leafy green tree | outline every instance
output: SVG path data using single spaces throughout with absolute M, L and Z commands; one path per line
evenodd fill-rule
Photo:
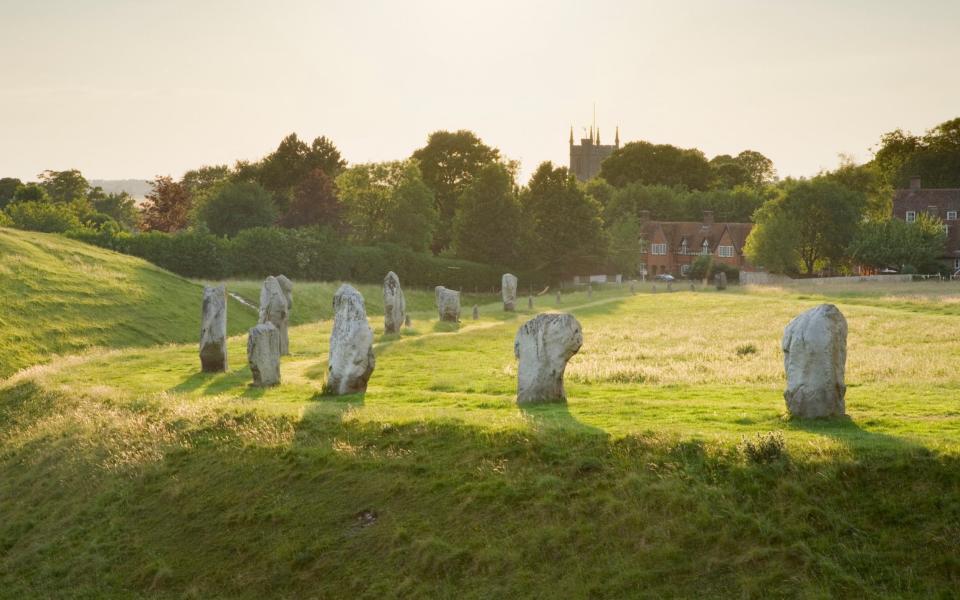
M 437 214 L 432 193 L 423 180 L 416 161 L 401 161 L 354 165 L 340 174 L 336 180 L 351 239 L 362 244 L 397 243 L 415 250 L 423 250 L 433 234 L 437 224 Z
M 735 162 L 742 167 L 746 175 L 745 184 L 754 187 L 761 187 L 776 181 L 777 174 L 772 161 L 761 153 L 753 150 L 744 150 L 737 155 Z
M 960 187 L 960 118 L 955 118 L 938 125 L 921 136 L 906 133 L 899 129 L 883 135 L 874 159 L 884 184 L 897 188 L 906 188 L 911 177 L 920 176 L 924 187 L 938 188 L 953 188 Z
M 181 179 L 181 184 L 185 186 L 192 196 L 195 197 L 229 180 L 234 173 L 232 169 L 226 165 L 216 165 L 212 166 L 203 166 L 197 169 L 190 170 L 185 173 Z
M 785 187 L 781 196 L 764 204 L 755 217 L 757 224 L 748 238 L 746 250 L 752 262 L 762 265 L 775 272 L 789 272 L 790 264 L 796 264 L 797 258 L 806 275 L 811 275 L 819 268 L 827 267 L 836 268 L 843 264 L 847 257 L 846 250 L 856 234 L 866 205 L 865 195 L 821 176 L 815 179 L 792 182 Z
M 617 272 L 629 277 L 635 276 L 639 271 L 641 260 L 640 244 L 641 230 L 637 217 L 629 215 L 621 220 L 610 225 L 608 229 L 609 245 L 608 255 L 610 264 Z
M 945 250 L 946 235 L 942 221 L 925 213 L 920 213 L 914 223 L 908 223 L 902 220 L 889 218 L 885 220 L 868 222 L 862 225 L 857 235 L 850 246 L 849 252 L 853 260 L 862 265 L 877 268 L 894 267 L 903 271 L 908 265 L 925 272 L 934 272 L 939 269 L 938 260 Z
M 62 203 L 53 203 L 41 201 L 25 201 L 14 203 L 7 207 L 6 212 L 14 227 L 25 230 L 52 233 L 61 233 L 81 227 L 81 223 L 74 209 L 70 204 Z
M 433 192 L 439 217 L 439 227 L 432 245 L 433 253 L 438 253 L 449 246 L 452 241 L 452 223 L 458 207 L 458 202 L 465 189 L 480 172 L 483 167 L 500 160 L 499 150 L 486 146 L 474 132 L 466 130 L 459 130 L 455 132 L 439 131 L 430 134 L 426 145 L 413 153 L 412 157 L 418 161 L 424 181 Z
M 708 280 L 711 278 L 713 267 L 713 260 L 712 255 L 701 255 L 692 263 L 687 277 L 691 280 Z
M 696 149 L 683 149 L 667 144 L 654 144 L 642 141 L 628 143 L 615 151 L 601 164 L 600 176 L 615 187 L 623 187 L 631 183 L 638 183 L 650 185 L 657 184 L 672 186 L 683 186 L 690 189 L 704 190 L 708 188 L 713 175 L 710 165 L 702 152 Z
M 20 186 L 14 191 L 13 202 L 49 202 L 50 200 L 45 189 L 40 185 L 36 183 L 28 183 Z
M 517 259 L 522 223 L 522 214 L 512 174 L 503 164 L 492 163 L 483 167 L 464 191 L 459 202 L 460 207 L 455 216 L 453 224 L 453 247 L 458 257 L 488 264 L 513 265 Z
M 46 170 L 39 177 L 41 187 L 43 187 L 52 202 L 66 203 L 86 198 L 90 190 L 90 186 L 79 170 L 74 169 L 63 171 Z
M 748 180 L 748 174 L 746 168 L 729 155 L 719 155 L 710 160 L 710 166 L 713 173 L 713 182 L 712 187 L 719 189 L 729 189 L 747 184 Z
M 0 178 L 0 211 L 13 201 L 15 192 L 23 184 L 18 178 L 11 178 Z
M 864 216 L 869 220 L 880 221 L 888 219 L 892 212 L 892 205 L 893 191 L 892 187 L 884 183 L 879 167 L 876 162 L 872 162 L 860 165 L 856 164 L 851 156 L 841 155 L 839 165 L 835 170 L 823 173 L 822 177 L 836 182 L 851 190 L 855 190 L 864 194 L 866 201 Z
M 525 254 L 532 259 L 534 267 L 542 270 L 554 280 L 576 273 L 602 266 L 606 249 L 606 243 L 601 220 L 601 208 L 597 202 L 585 194 L 573 174 L 563 167 L 555 167 L 548 161 L 540 165 L 521 195 L 521 205 L 529 232 Z
M 146 197 L 146 201 L 140 207 L 140 228 L 144 231 L 176 232 L 186 227 L 192 203 L 192 199 L 188 189 L 180 182 L 174 181 L 170 176 L 158 176 L 151 182 L 152 190 Z
M 276 212 L 271 194 L 256 182 L 230 182 L 218 188 L 217 192 L 205 203 L 198 216 L 211 232 L 220 235 L 233 236 L 242 230 L 272 225 L 276 217 Z
M 343 220 L 343 208 L 339 199 L 334 181 L 322 168 L 316 168 L 295 188 L 294 193 L 290 206 L 278 222 L 282 226 L 292 228 L 316 225 L 326 225 L 337 231 L 342 231 L 344 227 Z
M 111 193 L 104 193 L 100 187 L 94 187 L 90 192 L 88 197 L 92 210 L 108 217 L 116 222 L 119 226 L 128 231 L 134 230 L 138 223 L 138 213 L 135 201 L 127 192 Z
M 294 190 L 315 169 L 321 169 L 329 176 L 335 178 L 346 164 L 333 142 L 324 136 L 314 139 L 310 145 L 299 139 L 295 133 L 291 133 L 281 141 L 276 150 L 257 163 L 252 164 L 238 163 L 236 178 L 240 180 L 255 181 L 274 195 L 274 199 L 278 208 L 285 210 L 292 198 Z

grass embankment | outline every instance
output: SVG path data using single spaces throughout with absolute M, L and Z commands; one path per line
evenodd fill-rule
M 623 296 L 618 289 L 564 297 L 564 303 L 584 324 L 585 347 L 569 364 L 567 405 L 518 409 L 513 402 L 516 374 L 511 341 L 526 311 L 513 317 L 485 304 L 481 320 L 452 328 L 422 318 L 403 337 L 385 336 L 375 316 L 377 366 L 365 397 L 320 397 L 330 321 L 293 328 L 280 388 L 250 389 L 242 335 L 230 340 L 231 372 L 211 376 L 197 373 L 195 345 L 111 351 L 64 359 L 13 377 L 0 390 L 0 595 L 11 597 L 558 597 L 951 597 L 960 585 L 960 381 L 960 322 L 948 314 L 838 302 L 850 324 L 847 403 L 850 419 L 805 423 L 784 419 L 779 339 L 786 321 L 817 301 L 792 293 L 682 292 Z M 773 431 L 785 436 L 785 452 L 767 463 L 752 462 L 740 449 L 742 437 Z M 935 303 L 958 296 L 955 286 L 943 288 Z M 552 298 L 539 300 L 541 309 L 554 308 Z
M 94 346 L 115 348 L 194 340 L 198 338 L 201 291 L 195 284 L 139 259 L 122 255 L 59 236 L 0 228 L 0 380 L 21 368 L 47 361 L 54 355 L 72 354 Z M 255 314 L 231 299 L 229 308 L 231 333 L 238 333 L 255 323 Z

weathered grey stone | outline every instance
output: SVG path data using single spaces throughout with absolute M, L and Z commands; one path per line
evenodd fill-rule
M 225 286 L 205 286 L 203 292 L 201 320 L 201 328 L 199 353 L 203 372 L 222 372 L 227 370 L 227 300 Z
M 292 313 L 293 303 L 293 284 L 291 280 L 284 275 L 281 274 L 276 277 L 277 281 L 280 286 L 285 298 L 287 302 L 288 314 Z
M 672 292 L 673 290 L 672 286 L 672 282 L 667 282 L 667 290 L 668 292 Z
M 277 277 L 269 276 L 263 282 L 260 295 L 259 324 L 271 323 L 277 328 L 280 336 L 280 355 L 289 355 L 288 325 L 289 315 L 289 306 L 287 297 Z
M 635 285 L 634 281 L 631 280 L 630 282 L 629 291 L 631 295 L 635 294 Z
M 695 291 L 695 285 L 696 284 L 692 283 L 690 285 L 690 291 Z
M 460 294 L 458 291 L 449 289 L 438 285 L 435 289 L 436 302 L 440 321 L 459 322 L 460 318 Z
M 726 273 L 722 271 L 714 275 L 715 285 L 717 290 L 725 290 L 727 286 L 727 278 Z
M 479 318 L 479 309 L 478 305 L 474 304 L 472 311 L 472 316 L 473 320 L 478 320 Z
M 517 289 L 518 281 L 517 277 L 509 273 L 505 273 L 502 277 L 501 291 L 504 311 L 514 312 L 517 294 Z
M 557 290 L 556 295 L 556 302 L 557 304 L 561 304 L 562 302 L 562 294 L 560 290 Z
M 384 329 L 385 333 L 398 333 L 406 320 L 405 300 L 398 276 L 394 272 L 390 271 L 385 277 L 383 286 L 384 318 Z
M 266 387 L 280 384 L 280 332 L 274 324 L 268 322 L 259 324 L 249 330 L 247 350 L 248 363 L 253 376 L 253 385 L 259 387 Z
M 327 379 L 324 388 L 325 394 L 338 395 L 366 392 L 367 383 L 375 367 L 375 359 L 373 351 L 373 333 L 367 321 L 364 300 L 359 291 L 347 284 L 343 284 L 336 293 L 333 301 L 334 323 L 330 338 Z
M 528 310 L 532 310 L 534 307 L 534 302 L 532 294 L 528 296 Z
M 525 404 L 541 402 L 564 402 L 566 398 L 563 383 L 564 370 L 568 361 L 580 348 L 583 342 L 582 329 L 578 321 L 571 314 L 541 314 L 523 324 L 516 335 L 514 348 L 515 356 L 519 361 L 517 404 Z
M 405 316 L 405 320 L 404 322 L 405 326 L 409 328 L 410 327 L 412 326 L 412 322 L 410 317 L 409 314 Z
M 790 322 L 785 329 L 782 345 L 787 382 L 787 388 L 784 394 L 788 410 L 791 415 L 803 418 L 812 418 L 845 415 L 845 385 L 844 379 L 846 355 L 847 323 L 843 315 L 833 304 L 822 304 L 799 315 Z

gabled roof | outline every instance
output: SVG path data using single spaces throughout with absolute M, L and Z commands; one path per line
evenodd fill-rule
M 712 252 L 723 237 L 724 232 L 728 233 L 733 243 L 736 252 L 740 252 L 753 225 L 752 223 L 716 223 L 653 221 L 646 221 L 641 224 L 641 233 L 644 239 L 651 240 L 658 228 L 662 231 L 672 251 L 679 248 L 685 238 L 689 248 L 694 251 L 698 250 L 706 239 Z

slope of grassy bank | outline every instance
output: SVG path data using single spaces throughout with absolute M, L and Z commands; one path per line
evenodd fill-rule
M 779 338 L 788 319 L 819 301 L 793 293 L 690 293 L 623 295 L 612 291 L 566 296 L 563 305 L 583 323 L 585 344 L 568 368 L 568 405 L 520 409 L 513 402 L 516 372 L 511 343 L 526 310 L 513 317 L 485 305 L 481 320 L 452 328 L 420 317 L 402 337 L 384 336 L 375 317 L 377 365 L 366 396 L 321 397 L 330 321 L 294 327 L 279 389 L 255 390 L 241 360 L 225 374 L 198 374 L 194 345 L 107 351 L 59 360 L 0 383 L 0 597 L 359 597 L 592 597 L 953 597 L 960 583 L 960 374 L 945 357 L 960 356 L 958 320 L 949 314 L 838 302 L 849 322 L 847 419 L 799 423 L 784 418 Z M 750 459 L 742 441 L 769 432 L 783 436 L 785 447 L 765 462 Z M 239 335 L 230 341 L 231 356 L 243 356 L 245 339 Z M 552 300 L 541 299 L 538 309 L 554 308 Z
M 0 379 L 19 369 L 48 360 L 53 355 L 74 353 L 92 346 L 124 347 L 193 340 L 198 336 L 201 291 L 195 284 L 141 260 L 68 239 L 62 236 L 0 228 Z M 235 301 L 230 301 L 230 333 L 239 333 L 255 321 L 250 311 Z

